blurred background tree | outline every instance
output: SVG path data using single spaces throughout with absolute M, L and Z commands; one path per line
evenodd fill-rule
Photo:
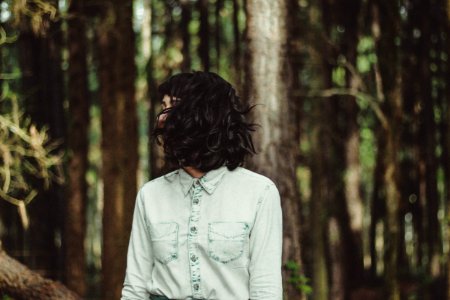
M 123 281 L 126 252 L 136 191 L 144 183 L 169 171 L 160 148 L 148 138 L 161 105 L 155 87 L 169 76 L 180 71 L 209 70 L 218 73 L 235 85 L 244 101 L 258 105 L 252 117 L 261 127 L 254 137 L 259 154 L 245 166 L 274 178 L 281 191 L 284 216 L 284 281 L 285 299 L 426 299 L 448 299 L 450 295 L 450 208 L 450 0 L 342 0 L 166 0 L 100 0 L 0 0 L 0 179 L 0 234 L 3 248 L 9 255 L 44 277 L 58 280 L 85 299 L 118 299 Z M 0 284 L 0 295 L 13 295 Z

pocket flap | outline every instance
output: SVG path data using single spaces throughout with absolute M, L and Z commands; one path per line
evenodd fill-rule
M 174 235 L 176 238 L 176 234 L 178 230 L 178 224 L 175 222 L 162 222 L 160 223 L 151 223 L 150 226 L 150 233 L 152 240 L 159 239 L 169 240 L 173 238 Z
M 240 239 L 244 238 L 248 231 L 249 225 L 245 222 L 214 222 L 209 224 L 209 229 L 210 237 L 215 239 L 222 238 L 228 240 L 233 240 Z M 212 234 L 215 237 L 211 237 Z

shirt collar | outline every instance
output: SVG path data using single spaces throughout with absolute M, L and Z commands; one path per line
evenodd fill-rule
M 197 179 L 202 187 L 208 194 L 212 194 L 220 182 L 223 176 L 227 170 L 227 166 L 221 166 L 221 167 L 209 171 L 202 176 L 203 177 L 197 178 L 193 177 L 182 168 L 179 169 L 164 175 L 165 179 L 171 182 L 178 177 L 184 196 L 188 193 L 191 187 Z

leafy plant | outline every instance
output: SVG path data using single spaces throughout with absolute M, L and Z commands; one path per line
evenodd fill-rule
M 303 274 L 299 265 L 296 261 L 290 260 L 285 263 L 285 268 L 289 271 L 290 275 L 288 279 L 288 282 L 294 285 L 296 289 L 306 294 L 311 294 L 312 292 L 312 288 L 310 284 L 309 285 L 310 279 Z

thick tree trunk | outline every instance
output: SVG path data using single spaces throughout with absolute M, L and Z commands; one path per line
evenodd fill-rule
M 251 161 L 251 168 L 273 179 L 280 190 L 284 215 L 283 262 L 293 261 L 302 267 L 300 241 L 300 221 L 298 186 L 296 174 L 298 145 L 298 121 L 294 112 L 296 104 L 290 94 L 292 80 L 290 66 L 286 58 L 287 28 L 286 24 L 287 6 L 286 1 L 250 0 L 246 2 L 247 20 L 247 41 L 248 49 L 246 77 L 247 91 L 247 100 L 253 103 L 263 104 L 253 110 L 255 121 L 262 126 L 255 134 L 254 139 L 258 153 Z M 289 298 L 298 299 L 301 293 L 285 281 L 285 289 Z M 288 280 L 289 274 L 285 273 L 284 279 Z
M 131 220 L 135 196 L 137 192 L 137 168 L 138 164 L 137 141 L 137 124 L 134 81 L 135 75 L 134 52 L 135 54 L 134 35 L 132 27 L 132 1 L 123 1 L 117 0 L 109 5 L 104 4 L 99 26 L 97 28 L 97 35 L 99 54 L 99 76 L 100 88 L 99 93 L 101 105 L 102 117 L 101 125 L 102 129 L 102 175 L 104 187 L 103 210 L 103 243 L 102 262 L 103 282 L 102 289 L 104 299 L 119 299 L 125 273 L 127 248 L 131 226 Z
M 68 142 L 71 155 L 69 159 L 68 174 L 69 183 L 68 192 L 68 198 L 66 202 L 65 226 L 66 248 L 65 246 L 66 285 L 83 297 L 86 291 L 86 267 L 84 242 L 86 230 L 87 183 L 85 178 L 88 167 L 88 138 L 89 116 L 89 97 L 87 75 L 87 53 L 86 30 L 84 8 L 84 1 L 72 1 L 69 7 L 69 13 L 71 17 L 68 21 L 68 47 L 69 57 L 68 80 L 69 115 L 71 119 L 68 130 Z
M 386 297 L 390 300 L 400 300 L 400 294 L 398 280 L 398 253 L 400 238 L 399 234 L 400 230 L 399 226 L 398 217 L 400 197 L 399 184 L 399 140 L 402 114 L 401 79 L 399 69 L 398 50 L 394 40 L 398 37 L 399 29 L 399 10 L 398 3 L 390 0 L 379 0 L 374 2 L 373 11 L 373 22 L 372 26 L 373 32 L 376 42 L 376 49 L 382 85 L 382 92 L 383 110 L 387 122 L 382 124 L 386 139 L 384 163 L 385 163 L 384 183 L 386 190 L 386 208 L 387 216 L 386 220 L 385 257 L 385 267 Z
M 5 294 L 12 297 L 16 300 L 76 300 L 82 299 L 59 282 L 49 280 L 34 272 L 14 259 L 8 256 L 0 247 L 0 295 Z

